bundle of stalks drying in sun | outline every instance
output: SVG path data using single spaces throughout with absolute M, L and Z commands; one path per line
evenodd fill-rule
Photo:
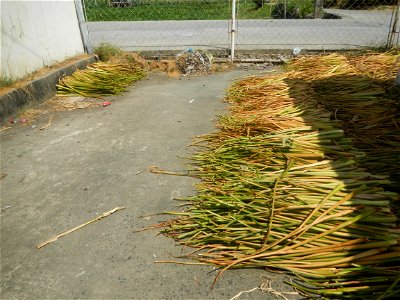
M 177 218 L 166 223 L 165 234 L 184 244 L 197 249 L 183 257 L 220 267 L 216 281 L 226 269 L 257 267 L 287 271 L 298 277 L 289 283 L 308 296 L 360 299 L 369 298 L 394 298 L 400 295 L 400 229 L 397 216 L 392 207 L 400 202 L 399 194 L 389 188 L 400 183 L 398 176 L 399 134 L 399 112 L 395 100 L 385 92 L 384 86 L 393 74 L 387 71 L 396 60 L 396 56 L 391 54 L 357 58 L 335 55 L 299 58 L 289 64 L 287 73 L 271 76 L 250 77 L 236 83 L 229 89 L 226 99 L 230 104 L 230 114 L 221 117 L 219 124 L 220 131 L 203 137 L 197 143 L 198 151 L 192 158 L 192 174 L 202 180 L 197 186 L 197 195 L 180 200 L 189 208 L 183 212 L 167 212 Z
M 132 68 L 132 66 L 127 66 L 123 64 L 115 64 L 99 62 L 93 64 L 82 70 L 77 70 L 70 76 L 61 79 L 57 87 L 59 96 L 68 95 L 80 95 L 86 97 L 98 97 L 119 94 L 126 90 L 127 86 L 131 83 L 141 79 L 145 76 L 145 71 L 140 68 Z

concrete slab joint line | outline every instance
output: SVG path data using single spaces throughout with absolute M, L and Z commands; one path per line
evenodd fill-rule
M 0 123 L 4 122 L 6 118 L 14 114 L 23 107 L 44 101 L 56 95 L 57 92 L 56 85 L 61 77 L 71 75 L 75 70 L 84 68 L 89 64 L 94 63 L 96 60 L 95 56 L 92 56 L 74 63 L 65 67 L 60 68 L 28 83 L 23 87 L 14 89 L 7 93 L 0 96 Z

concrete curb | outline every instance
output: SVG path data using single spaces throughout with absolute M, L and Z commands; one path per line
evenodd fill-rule
M 57 94 L 56 85 L 61 77 L 70 75 L 78 69 L 83 69 L 89 64 L 96 62 L 96 56 L 91 56 L 91 57 L 84 59 L 62 68 L 56 70 L 51 73 L 45 75 L 28 83 L 23 87 L 11 90 L 10 92 L 0 96 L 0 124 L 4 122 L 6 118 L 16 113 L 20 109 L 26 106 L 36 104 L 51 98 Z

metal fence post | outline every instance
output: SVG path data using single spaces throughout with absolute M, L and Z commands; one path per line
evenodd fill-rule
M 230 56 L 231 63 L 232 61 L 233 63 L 235 56 L 235 39 L 237 30 L 236 25 L 236 1 L 238 0 L 232 0 L 232 17 L 231 34 Z
M 320 19 L 322 18 L 323 10 L 323 4 L 324 0 L 315 0 L 314 13 L 314 18 L 316 19 Z
M 400 0 L 398 0 L 397 3 L 397 5 L 393 10 L 389 27 L 389 32 L 387 40 L 387 45 L 385 45 L 389 48 L 392 48 L 396 43 L 398 43 L 399 39 L 398 22 L 399 18 L 400 4 Z M 397 42 L 396 41 L 396 34 L 397 36 Z
M 284 0 L 284 19 L 288 18 L 287 17 L 287 0 Z
M 82 0 L 74 0 L 76 11 L 77 16 L 79 24 L 80 31 L 83 44 L 85 50 L 88 54 L 92 54 L 93 53 L 93 49 L 89 38 L 88 30 L 86 26 L 83 8 L 82 4 Z

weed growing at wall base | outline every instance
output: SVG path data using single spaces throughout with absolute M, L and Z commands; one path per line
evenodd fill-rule
M 95 47 L 94 49 L 94 53 L 98 55 L 100 60 L 102 61 L 106 61 L 110 59 L 113 56 L 118 55 L 122 53 L 122 50 L 116 46 L 108 43 L 102 43 Z
M 6 77 L 0 77 L 0 88 L 8 87 L 12 85 L 15 81 L 10 78 Z

